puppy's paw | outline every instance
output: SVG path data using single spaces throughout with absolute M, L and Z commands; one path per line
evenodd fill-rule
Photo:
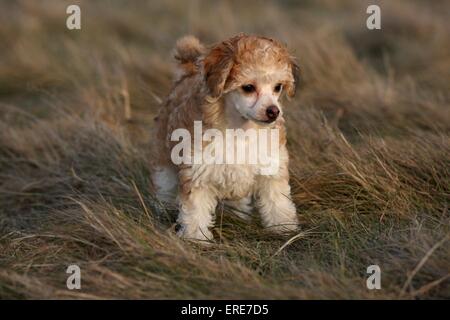
M 213 236 L 212 232 L 207 228 L 193 228 L 191 227 L 178 224 L 175 230 L 176 230 L 177 236 L 178 236 L 183 239 L 192 241 L 207 242 L 212 241 L 214 237 Z
M 288 221 L 281 223 L 275 225 L 267 226 L 267 230 L 274 233 L 278 234 L 282 234 L 291 233 L 297 231 L 299 228 L 299 224 L 297 219 L 293 219 L 292 221 Z
M 277 202 L 269 202 L 269 206 L 264 207 L 260 209 L 263 224 L 267 229 L 269 231 L 279 234 L 294 232 L 298 229 L 299 222 L 294 203 L 291 201 L 286 201 L 286 198 L 281 198 L 281 200 Z
M 275 212 L 272 213 L 271 218 L 266 220 L 265 227 L 270 231 L 277 234 L 282 234 L 294 232 L 298 230 L 299 226 L 299 221 L 296 212 L 295 207 L 292 202 L 292 204 L 283 210 L 279 209 Z

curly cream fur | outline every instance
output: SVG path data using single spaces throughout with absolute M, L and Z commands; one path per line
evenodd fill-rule
M 272 176 L 260 176 L 258 165 L 244 164 L 223 164 L 173 165 L 170 159 L 170 152 L 175 143 L 170 141 L 170 135 L 176 128 L 185 128 L 193 134 L 194 121 L 202 121 L 203 130 L 211 128 L 223 131 L 228 128 L 257 129 L 265 128 L 258 120 L 264 120 L 265 104 L 274 103 L 281 109 L 277 95 L 268 91 L 273 84 L 278 82 L 283 85 L 288 96 L 294 96 L 296 80 L 295 73 L 298 69 L 284 46 L 271 39 L 241 34 L 206 49 L 196 38 L 189 36 L 178 41 L 175 51 L 175 56 L 179 63 L 174 85 L 163 105 L 156 120 L 153 148 L 152 180 L 159 198 L 167 202 L 173 201 L 176 192 L 179 209 L 178 222 L 182 225 L 178 234 L 185 238 L 200 240 L 211 240 L 213 236 L 210 230 L 214 223 L 214 212 L 218 201 L 224 201 L 233 206 L 236 213 L 250 213 L 253 197 L 262 217 L 263 224 L 275 232 L 282 232 L 296 229 L 298 223 L 295 207 L 290 198 L 290 193 L 285 128 L 282 113 L 269 127 L 280 129 L 280 168 L 277 174 Z M 247 81 L 252 81 L 256 84 L 265 84 L 266 91 L 258 93 L 258 110 L 252 110 L 252 119 L 246 119 L 236 111 L 235 106 L 248 99 L 239 89 Z

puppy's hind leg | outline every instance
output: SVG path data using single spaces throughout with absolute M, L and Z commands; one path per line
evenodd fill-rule
M 178 178 L 177 174 L 174 169 L 167 166 L 159 166 L 154 169 L 151 176 L 152 182 L 155 188 L 156 196 L 159 201 L 163 204 L 168 205 L 175 205 L 176 201 L 178 186 Z
M 253 209 L 252 202 L 252 196 L 248 196 L 243 198 L 236 201 L 234 201 L 228 200 L 224 201 L 225 205 L 230 208 L 231 212 L 240 218 L 248 222 L 251 218 L 251 214 Z

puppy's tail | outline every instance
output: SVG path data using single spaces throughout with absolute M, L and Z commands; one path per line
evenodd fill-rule
M 186 75 L 190 75 L 197 72 L 197 68 L 196 63 L 197 59 L 205 53 L 205 48 L 196 37 L 189 35 L 178 40 L 175 47 L 175 51 L 174 56 L 178 63 L 177 78 L 181 78 L 181 77 Z

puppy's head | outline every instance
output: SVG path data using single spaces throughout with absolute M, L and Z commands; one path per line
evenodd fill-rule
M 214 46 L 204 59 L 204 73 L 206 85 L 211 99 L 224 98 L 227 108 L 233 108 L 244 118 L 257 123 L 272 123 L 283 113 L 279 100 L 284 92 L 290 97 L 294 97 L 297 80 L 298 68 L 286 48 L 276 41 L 268 38 L 242 35 L 238 35 Z

